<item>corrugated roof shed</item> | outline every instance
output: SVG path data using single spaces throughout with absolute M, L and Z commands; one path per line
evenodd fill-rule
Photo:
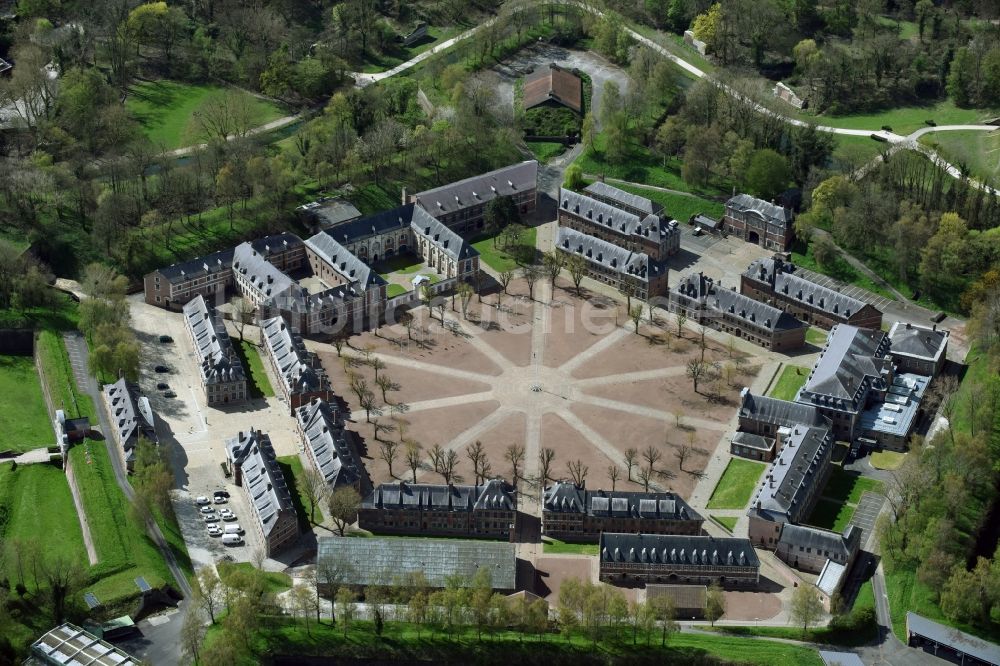
M 31 646 L 31 656 L 45 664 L 83 666 L 137 666 L 139 662 L 123 651 L 75 625 L 69 623 L 65 623 L 46 633 Z

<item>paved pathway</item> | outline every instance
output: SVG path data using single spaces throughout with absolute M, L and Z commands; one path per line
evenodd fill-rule
M 41 447 L 24 452 L 14 457 L 10 457 L 0 458 L 0 464 L 13 461 L 19 465 L 24 464 L 29 464 L 48 463 L 50 455 L 47 447 Z

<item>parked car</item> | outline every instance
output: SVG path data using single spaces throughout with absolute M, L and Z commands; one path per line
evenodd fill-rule
M 169 385 L 165 382 L 158 382 L 156 386 L 157 390 L 165 390 L 169 389 Z
M 220 497 L 229 498 L 230 496 L 229 492 L 222 490 L 217 490 L 213 492 L 213 496 L 216 497 Z
M 223 533 L 220 527 L 216 525 L 209 525 L 207 529 L 209 535 L 214 537 L 217 536 L 221 536 Z
M 227 498 L 222 496 L 218 495 L 214 496 L 214 503 L 217 504 L 225 504 L 228 502 Z
M 210 501 L 208 497 L 204 496 L 200 496 L 196 497 L 195 502 L 198 505 L 206 505 L 210 504 Z
M 162 343 L 172 343 L 173 341 L 172 337 L 168 335 L 160 335 L 159 338 L 159 342 Z
M 219 521 L 219 517 L 215 514 L 208 514 L 204 516 L 204 521 L 207 523 L 212 523 L 217 522 Z
M 220 514 L 223 520 L 228 522 L 233 521 L 237 519 L 237 517 L 234 513 L 223 510 L 224 511 Z
M 200 510 L 201 513 L 206 514 L 210 513 L 214 513 L 215 511 L 214 507 L 210 506 L 202 506 Z
M 224 531 L 227 534 L 243 534 L 243 529 L 237 524 L 233 524 L 225 526 Z
M 158 365 L 154 367 L 154 371 L 157 373 L 169 373 L 170 371 L 168 367 L 164 365 Z
M 243 544 L 243 538 L 236 534 L 226 534 L 222 536 L 222 543 L 228 546 L 237 546 Z
M 176 398 L 177 394 L 173 391 L 172 390 L 168 390 L 163 394 L 165 398 Z

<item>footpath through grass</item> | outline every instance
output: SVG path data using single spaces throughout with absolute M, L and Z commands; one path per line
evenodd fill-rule
M 985 120 L 995 117 L 997 113 L 982 109 L 960 109 L 950 100 L 944 100 L 932 105 L 904 107 L 871 113 L 861 113 L 845 115 L 812 115 L 805 113 L 797 114 L 804 118 L 814 121 L 819 124 L 842 128 L 878 131 L 885 125 L 892 127 L 893 132 L 905 136 L 927 125 L 925 120 L 931 120 L 938 125 L 965 124 L 979 124 Z
M 707 504 L 707 509 L 742 509 L 746 507 L 766 465 L 762 463 L 733 457 L 729 462 L 723 474 L 714 490 Z
M 254 399 L 265 397 L 273 397 L 275 393 L 269 379 L 264 366 L 260 348 L 247 340 L 234 340 L 234 348 L 248 374 L 248 395 Z
M 788 401 L 793 401 L 798 391 L 805 383 L 810 371 L 806 368 L 790 365 L 786 365 L 774 386 L 768 394 L 771 397 Z
M 599 552 L 599 545 L 588 543 L 568 543 L 547 536 L 543 540 L 543 554 L 571 554 L 596 556 Z
M 920 142 L 933 148 L 945 159 L 953 164 L 966 167 L 973 178 L 994 185 L 1000 182 L 1000 160 L 996 159 L 1000 151 L 1000 131 L 949 131 L 924 135 L 920 138 Z
M 150 141 L 166 150 L 202 143 L 206 141 L 200 129 L 195 113 L 207 102 L 222 98 L 227 92 L 226 88 L 214 85 L 185 83 L 177 81 L 161 80 L 137 83 L 131 87 L 125 105 L 130 114 L 137 119 Z M 249 108 L 251 125 L 257 127 L 280 117 L 284 114 L 279 107 L 270 102 L 256 97 L 247 92 L 233 89 Z
M 20 452 L 55 444 L 54 428 L 50 421 L 33 356 L 0 355 L 0 430 L 3 434 L 3 440 L 0 444 L 0 450 L 10 449 Z
M 823 662 L 816 651 L 805 647 L 761 640 L 679 632 L 670 636 L 665 647 L 661 647 L 658 629 L 651 632 L 648 647 L 643 636 L 633 646 L 631 631 L 623 625 L 616 637 L 594 641 L 578 632 L 566 634 L 525 635 L 510 631 L 484 632 L 480 641 L 474 627 L 453 626 L 437 632 L 408 623 L 385 622 L 383 633 L 377 636 L 371 621 L 355 621 L 350 624 L 345 635 L 341 621 L 336 625 L 310 623 L 308 629 L 300 622 L 286 618 L 270 618 L 256 626 L 249 645 L 255 654 L 307 656 L 336 654 L 343 660 L 376 660 L 382 663 L 442 663 L 546 665 L 571 664 L 575 666 L 594 664 L 701 664 L 735 663 L 768 666 L 821 666 Z M 209 629 L 207 644 L 219 638 L 221 629 L 217 626 Z M 241 663 L 258 663 L 254 656 Z

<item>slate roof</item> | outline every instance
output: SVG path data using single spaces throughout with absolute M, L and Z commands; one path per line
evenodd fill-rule
M 839 555 L 841 562 L 846 562 L 858 548 L 861 534 L 861 529 L 854 525 L 849 525 L 842 534 L 836 532 L 815 527 L 785 523 L 782 527 L 778 542 L 790 546 L 808 548 L 817 553 L 826 552 Z
M 332 267 L 349 282 L 357 285 L 364 290 L 386 284 L 385 280 L 366 263 L 349 251 L 330 234 L 330 230 L 321 232 L 310 238 L 306 242 L 307 247 L 318 255 L 321 259 Z
M 797 513 L 803 504 L 803 499 L 820 472 L 819 465 L 824 464 L 826 448 L 834 446 L 829 430 L 800 424 L 791 426 L 791 433 L 785 437 L 783 446 L 762 477 L 754 494 L 748 514 L 778 522 L 795 522 L 798 517 Z
M 707 566 L 759 567 L 760 562 L 749 539 L 741 538 L 722 538 L 710 536 L 664 535 L 612 533 L 603 532 L 600 537 L 600 562 L 639 562 Z
M 423 573 L 430 587 L 443 589 L 451 578 L 463 586 L 470 586 L 477 571 L 482 567 L 488 568 L 492 575 L 492 587 L 499 590 L 512 590 L 516 588 L 516 563 L 515 544 L 485 540 L 379 538 L 347 539 L 321 536 L 318 540 L 318 561 L 334 563 L 345 571 L 344 584 L 358 586 L 387 586 L 412 574 Z
M 183 262 L 176 263 L 159 269 L 157 272 L 165 278 L 168 282 L 176 284 L 213 273 L 222 272 L 231 270 L 234 256 L 234 248 L 228 248 L 223 250 Z
M 797 400 L 832 408 L 855 411 L 864 407 L 865 399 L 870 388 L 886 388 L 885 376 L 892 368 L 891 360 L 885 357 L 889 348 L 888 338 L 883 332 L 869 329 L 863 329 L 839 323 L 832 328 L 822 351 L 799 394 Z
M 111 413 L 111 426 L 117 430 L 118 438 L 125 450 L 126 462 L 133 459 L 138 437 L 142 436 L 151 442 L 157 442 L 154 416 L 148 398 L 142 395 L 138 385 L 121 378 L 115 383 L 105 385 L 104 390 Z
M 631 276 L 647 282 L 656 278 L 667 270 L 666 266 L 650 260 L 647 254 L 633 252 L 614 244 L 566 227 L 558 227 L 556 243 L 561 250 L 582 256 L 587 262 L 599 265 L 621 274 Z
M 185 321 L 193 336 L 203 383 L 212 384 L 245 381 L 244 368 L 236 356 L 224 323 L 218 317 L 214 308 L 209 308 L 201 293 L 182 307 Z
M 240 465 L 242 472 L 242 482 L 251 499 L 251 507 L 256 520 L 262 525 L 264 535 L 268 536 L 276 524 L 280 513 L 286 511 L 295 512 L 290 492 L 277 461 L 275 452 L 267 434 L 260 431 L 251 429 L 225 441 L 227 457 L 234 465 Z
M 361 217 L 361 213 L 352 203 L 336 197 L 319 200 L 302 205 L 297 209 L 315 218 L 321 227 L 330 227 L 341 226 Z
M 416 194 L 413 199 L 429 213 L 434 216 L 453 212 L 477 205 L 484 204 L 498 196 L 511 196 L 536 189 L 538 165 L 536 160 L 529 160 L 502 168 L 488 173 L 475 176 Z
M 779 427 L 788 427 L 798 424 L 803 424 L 818 427 L 829 427 L 830 422 L 826 417 L 822 416 L 817 408 L 811 405 L 788 401 L 761 395 L 755 395 L 745 388 L 741 392 L 741 402 L 738 414 L 740 418 L 748 418 L 764 423 L 773 424 Z
M 907 633 L 918 635 L 943 645 L 951 647 L 958 651 L 988 664 L 1000 664 L 1000 646 L 986 641 L 956 629 L 941 624 L 908 611 L 906 615 Z
M 313 368 L 311 355 L 306 349 L 301 337 L 292 331 L 283 317 L 279 316 L 264 321 L 261 326 L 264 343 L 275 364 L 280 370 L 280 378 L 289 394 L 326 390 L 328 381 L 325 375 L 319 370 Z
M 731 443 L 745 447 L 763 451 L 771 451 L 775 445 L 775 439 L 745 432 L 736 432 L 732 438 Z
M 388 233 L 410 229 L 415 204 L 410 203 L 376 213 L 320 232 L 329 236 L 342 245 L 349 245 L 364 239 Z
M 459 235 L 421 208 L 415 208 L 413 212 L 411 226 L 414 233 L 425 238 L 434 246 L 438 248 L 451 258 L 455 260 L 463 260 L 478 256 L 479 252 Z
M 896 355 L 904 355 L 930 361 L 936 361 L 946 350 L 950 332 L 946 329 L 933 329 L 896 321 L 888 333 L 891 343 L 891 354 Z
M 726 203 L 726 207 L 742 212 L 755 212 L 763 218 L 784 228 L 792 224 L 792 215 L 791 211 L 780 206 L 757 198 L 747 194 L 739 194 L 729 199 Z
M 31 645 L 31 657 L 42 664 L 84 666 L 138 666 L 140 662 L 122 650 L 75 625 L 69 623 L 65 623 L 48 631 Z
M 289 292 L 307 293 L 305 289 L 301 287 L 287 275 L 275 266 L 249 242 L 243 242 L 235 248 L 233 262 L 233 270 L 242 274 L 265 299 Z
M 643 217 L 577 192 L 561 188 L 559 196 L 559 205 L 561 209 L 622 235 L 646 238 L 653 237 L 656 242 L 673 233 L 679 233 L 676 223 L 654 214 L 647 215 Z
M 795 265 L 768 257 L 752 262 L 744 273 L 748 277 L 771 285 L 775 292 L 781 294 L 790 300 L 797 301 L 820 311 L 846 319 L 857 313 L 868 304 L 824 286 L 819 285 L 801 276 L 794 273 Z
M 543 499 L 543 510 L 547 512 L 562 513 L 583 513 L 598 517 L 629 517 L 666 520 L 680 520 L 703 521 L 702 517 L 687 504 L 679 495 L 669 492 L 631 492 L 627 491 L 585 490 L 568 481 L 558 481 L 545 489 Z
M 475 510 L 516 509 L 515 493 L 512 487 L 498 479 L 493 479 L 480 486 L 461 485 L 390 483 L 385 483 L 378 486 L 362 501 L 361 508 L 366 509 L 384 509 L 401 508 L 418 510 L 469 512 Z
M 644 197 L 625 191 L 601 181 L 595 181 L 583 189 L 592 197 L 623 209 L 633 209 L 641 212 L 646 215 L 661 215 L 663 211 L 663 206 Z
M 583 83 L 579 75 L 553 64 L 538 68 L 525 78 L 523 89 L 523 108 L 526 110 L 552 100 L 557 102 L 579 113 L 583 111 Z
M 715 312 L 724 313 L 758 327 L 771 331 L 788 330 L 800 328 L 805 325 L 793 316 L 781 310 L 734 291 L 717 287 L 711 278 L 707 277 L 702 273 L 692 273 L 678 282 L 674 289 L 677 293 L 698 301 Z
M 305 435 L 305 445 L 310 449 L 322 475 L 331 489 L 352 485 L 358 482 L 361 477 L 361 463 L 350 446 L 342 417 L 337 409 L 324 400 L 314 399 L 310 402 L 298 408 L 295 414 L 301 429 Z

